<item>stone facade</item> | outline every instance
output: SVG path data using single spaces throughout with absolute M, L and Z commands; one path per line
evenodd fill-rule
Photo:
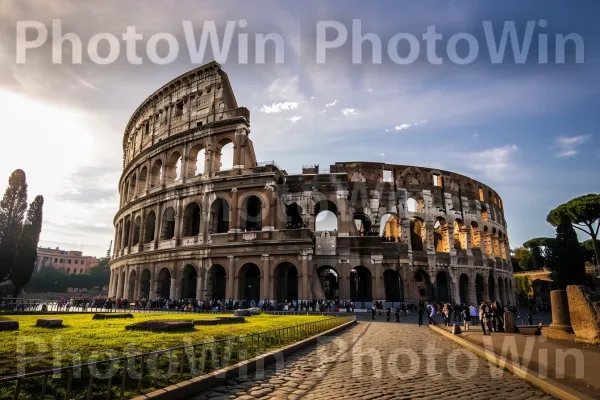
M 489 299 L 514 304 L 514 287 L 502 200 L 493 189 L 470 178 L 452 172 L 428 168 L 370 162 L 342 162 L 331 165 L 327 173 L 320 172 L 318 166 L 305 167 L 302 173 L 290 174 L 273 162 L 257 163 L 250 135 L 249 110 L 238 106 L 226 75 L 217 63 L 210 63 L 180 76 L 154 93 L 137 109 L 126 127 L 123 144 L 124 157 L 123 172 L 119 182 L 120 208 L 114 218 L 115 232 L 109 296 L 130 298 L 265 299 L 273 301 L 308 300 L 324 298 L 368 302 L 373 300 L 412 301 L 433 299 L 469 303 Z M 224 169 L 225 146 L 233 144 L 232 168 Z M 323 214 L 332 226 L 321 228 Z

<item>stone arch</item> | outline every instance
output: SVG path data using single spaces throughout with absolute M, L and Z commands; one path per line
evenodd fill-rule
M 178 181 L 182 178 L 182 156 L 179 151 L 175 150 L 170 155 L 166 167 L 165 176 L 165 180 L 167 184 L 169 184 Z
M 249 301 L 253 300 L 257 302 L 260 300 L 261 286 L 261 279 L 262 275 L 260 267 L 253 263 L 245 263 L 238 269 L 238 298 Z
M 145 192 L 147 184 L 148 174 L 148 169 L 145 165 L 141 170 L 139 176 L 138 182 L 137 185 L 138 185 L 137 194 L 139 195 Z
M 411 197 L 407 199 L 407 211 L 410 212 L 417 213 L 419 209 L 419 204 L 417 200 L 415 198 Z
M 492 273 L 491 272 L 488 278 L 488 300 L 491 301 L 495 301 L 496 299 L 496 286 L 494 277 Z
M 163 267 L 159 272 L 156 279 L 157 285 L 157 297 L 164 299 L 170 299 L 171 287 L 171 280 L 172 276 L 171 272 L 169 268 Z
M 471 244 L 472 248 L 480 248 L 481 246 L 481 238 L 480 234 L 479 227 L 476 221 L 472 221 L 471 224 L 471 232 L 472 242 Z
M 424 239 L 426 236 L 426 229 L 424 221 L 419 217 L 413 217 L 410 221 L 410 230 L 411 236 L 410 238 L 411 242 L 411 246 L 413 250 L 420 251 L 424 250 Z
M 483 204 L 481 204 L 481 221 L 484 222 L 489 222 L 488 213 L 487 207 Z
M 450 276 L 444 271 L 439 271 L 436 276 L 436 288 L 437 300 L 440 302 L 447 303 L 452 301 L 451 284 L 452 282 Z
M 483 230 L 484 250 L 484 254 L 488 257 L 492 257 L 493 255 L 493 251 L 491 235 L 490 235 L 488 227 L 484 225 Z
M 162 219 L 162 223 L 161 240 L 167 240 L 172 239 L 175 235 L 175 211 L 173 207 L 169 207 L 164 210 Z
M 501 278 L 503 277 L 498 277 L 498 286 L 497 284 L 498 292 L 498 298 L 502 305 L 505 305 L 506 303 L 506 294 L 504 284 L 504 280 Z
M 485 279 L 483 275 L 477 273 L 475 282 L 476 292 L 476 297 L 477 305 L 479 305 L 486 300 L 485 297 Z
M 454 248 L 457 250 L 466 250 L 467 246 L 466 245 L 466 233 L 462 231 L 464 228 L 464 224 L 462 220 L 458 218 L 454 220 L 453 224 L 454 230 L 453 228 L 454 240 Z
M 233 169 L 234 165 L 234 159 L 235 147 L 233 139 L 227 137 L 220 140 L 217 145 L 217 150 L 215 153 L 217 171 L 222 171 L 229 170 Z
M 141 216 L 139 215 L 134 219 L 133 230 L 132 245 L 138 245 L 140 242 L 141 222 Z
M 206 154 L 204 146 L 200 144 L 197 144 L 191 148 L 189 153 L 188 164 L 186 175 L 189 178 L 200 176 L 204 175 L 205 171 L 205 162 Z
M 128 216 L 125 220 L 124 227 L 124 240 L 123 247 L 125 248 L 129 247 L 130 243 L 130 238 L 129 240 L 131 227 L 131 222 L 129 217 Z
M 210 300 L 224 300 L 226 296 L 227 278 L 227 271 L 222 265 L 218 264 L 214 264 L 208 269 L 207 276 L 207 285 L 206 298 Z
M 494 227 L 491 234 L 492 246 L 493 256 L 496 258 L 500 258 L 500 249 L 498 233 L 495 227 Z
M 209 233 L 225 233 L 229 231 L 230 225 L 230 206 L 229 201 L 223 198 L 217 198 L 211 203 L 210 210 L 210 216 Z
M 468 275 L 464 273 L 460 275 L 459 280 L 459 293 L 460 303 L 465 305 L 469 305 L 470 304 L 470 300 L 469 285 L 470 284 Z
M 149 269 L 148 268 L 144 268 L 141 273 L 140 277 L 139 296 L 140 299 L 149 299 L 150 297 L 150 291 L 151 273 Z
M 199 236 L 200 232 L 201 212 L 201 206 L 196 202 L 191 202 L 184 208 L 183 219 L 183 237 Z
M 384 238 L 384 240 L 394 242 L 401 242 L 401 230 L 400 219 L 397 214 L 393 213 L 387 213 L 382 216 L 380 224 L 380 236 Z
M 122 197 L 122 203 L 124 204 L 128 202 L 129 200 L 129 188 L 130 182 L 128 181 L 126 181 L 123 186 Z
M 353 220 L 357 230 L 359 236 L 369 236 L 371 232 L 372 224 L 370 219 L 368 215 L 362 212 L 357 212 L 359 213 L 354 213 Z
M 449 244 L 449 240 L 448 227 L 445 219 L 441 217 L 437 217 L 434 223 L 433 229 L 434 229 L 433 236 L 434 234 L 434 247 L 436 252 L 449 252 L 450 247 Z
M 197 268 L 191 264 L 186 264 L 183 268 L 181 283 L 181 299 L 195 299 L 196 297 L 197 282 L 198 274 Z
M 153 241 L 155 236 L 156 222 L 156 216 L 155 212 L 151 209 L 146 216 L 145 223 L 143 243 L 145 244 Z
M 322 200 L 314 204 L 314 209 L 315 227 L 314 231 L 338 231 L 338 210 L 336 204 L 328 200 Z
M 299 270 L 293 263 L 287 262 L 280 262 L 275 268 L 273 272 L 274 280 L 273 286 L 274 290 L 274 297 L 277 301 L 279 303 L 289 302 L 295 300 L 299 300 Z
M 367 302 L 372 301 L 372 274 L 369 268 L 362 266 L 357 266 L 350 271 L 350 285 L 351 299 L 352 301 Z
M 262 229 L 263 201 L 261 197 L 255 194 L 251 194 L 244 197 L 241 202 L 240 215 L 241 226 L 244 231 L 259 231 Z
M 150 189 L 160 186 L 161 184 L 163 172 L 163 163 L 161 159 L 156 159 L 158 160 L 155 160 L 152 166 L 150 174 Z
M 317 275 L 324 292 L 326 300 L 333 300 L 339 298 L 339 282 L 340 276 L 337 270 L 333 267 L 329 265 L 323 265 L 317 268 Z
M 129 300 L 135 300 L 135 287 L 137 279 L 137 271 L 134 269 L 132 269 L 129 274 L 127 283 L 128 283 L 127 287 L 127 291 L 124 295 L 125 298 Z
M 429 301 L 433 300 L 433 285 L 430 278 L 429 274 L 424 270 L 419 268 L 415 272 L 413 277 L 415 282 L 416 291 L 420 296 L 419 300 L 424 301 Z
M 397 270 L 388 268 L 384 271 L 383 275 L 385 294 L 385 300 L 389 302 L 400 302 L 404 301 L 404 294 L 402 277 L 400 275 Z
M 129 201 L 133 199 L 136 195 L 137 185 L 137 175 L 135 174 L 134 173 L 129 181 L 128 196 L 127 200 Z
M 302 212 L 302 208 L 295 202 L 285 206 L 286 210 L 286 219 L 287 217 L 286 228 L 289 229 L 299 229 L 303 227 Z

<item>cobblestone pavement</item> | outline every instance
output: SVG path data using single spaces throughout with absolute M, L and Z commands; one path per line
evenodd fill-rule
M 438 335 L 425 326 L 421 327 L 411 324 L 361 322 L 339 335 L 321 340 L 318 345 L 305 349 L 290 356 L 285 360 L 285 366 L 270 365 L 261 373 L 249 375 L 245 378 L 235 379 L 192 398 L 193 400 L 216 399 L 419 399 L 461 398 L 468 399 L 551 399 L 551 397 L 511 374 L 494 367 L 451 341 Z

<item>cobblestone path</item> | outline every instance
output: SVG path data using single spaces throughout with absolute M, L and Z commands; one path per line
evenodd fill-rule
M 551 399 L 551 397 L 511 374 L 492 366 L 472 353 L 427 328 L 409 324 L 362 322 L 338 335 L 321 340 L 319 344 L 289 356 L 283 366 L 270 365 L 262 373 L 250 374 L 246 378 L 234 379 L 192 398 L 193 400 L 216 399 L 436 399 L 453 398 L 497 400 L 502 399 Z

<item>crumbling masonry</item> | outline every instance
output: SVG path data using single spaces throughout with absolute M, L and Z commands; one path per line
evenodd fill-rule
M 325 174 L 316 166 L 305 167 L 302 173 L 290 174 L 273 162 L 257 163 L 250 135 L 250 110 L 238 106 L 226 73 L 214 62 L 181 75 L 152 94 L 135 112 L 126 127 L 123 141 L 124 163 L 119 185 L 120 208 L 114 218 L 115 234 L 109 295 L 121 298 L 223 299 L 283 301 L 325 299 L 353 300 L 357 302 L 439 300 L 470 304 L 488 299 L 514 304 L 515 298 L 502 200 L 491 188 L 470 178 L 452 172 L 428 168 L 368 162 L 337 162 Z M 225 145 L 233 146 L 232 169 L 222 169 Z

